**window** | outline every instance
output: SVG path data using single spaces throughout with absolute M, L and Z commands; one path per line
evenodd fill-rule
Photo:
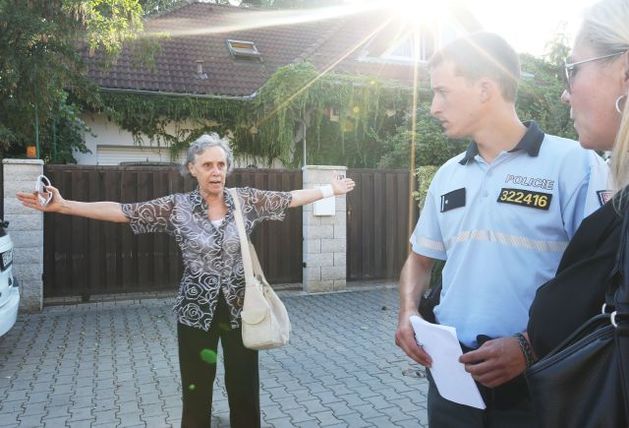
M 252 41 L 246 41 L 227 39 L 226 42 L 229 51 L 232 56 L 236 58 L 249 59 L 257 59 L 262 60 L 261 53 L 257 49 L 255 43 Z
M 415 41 L 412 35 L 410 35 L 383 53 L 382 59 L 396 61 L 394 62 L 412 63 L 414 60 Z M 418 61 L 428 61 L 434 52 L 435 50 L 435 41 L 433 35 L 430 31 L 421 31 L 419 38 L 418 57 Z

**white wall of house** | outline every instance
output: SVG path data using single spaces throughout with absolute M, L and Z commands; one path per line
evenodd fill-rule
M 172 159 L 170 151 L 167 147 L 160 146 L 155 143 L 151 143 L 149 137 L 144 137 L 145 143 L 141 146 L 135 144 L 131 133 L 122 129 L 113 122 L 108 120 L 104 114 L 89 114 L 81 117 L 91 129 L 91 133 L 86 133 L 84 137 L 86 146 L 91 153 L 74 152 L 74 156 L 78 164 L 95 165 L 117 165 L 121 162 L 140 162 L 144 161 L 159 162 L 179 162 L 179 158 Z M 168 132 L 175 132 L 175 126 L 169 126 Z
M 174 162 L 181 163 L 186 156 L 183 151 L 173 158 L 169 148 L 151 142 L 149 138 L 144 136 L 144 145 L 137 145 L 134 141 L 131 133 L 122 129 L 115 123 L 109 120 L 102 114 L 87 114 L 82 117 L 85 123 L 91 128 L 91 132 L 84 135 L 86 146 L 91 153 L 74 152 L 74 156 L 78 164 L 89 165 L 118 165 L 122 162 Z M 235 157 L 235 167 L 243 167 L 254 166 L 262 168 L 284 168 L 283 162 L 276 160 L 270 164 L 264 159 L 246 155 Z M 167 127 L 167 132 L 175 135 L 177 126 L 175 122 Z M 179 125 L 190 129 L 193 125 L 187 122 Z

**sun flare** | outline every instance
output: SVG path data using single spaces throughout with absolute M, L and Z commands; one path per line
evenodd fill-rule
M 394 0 L 392 1 L 382 1 L 381 3 L 395 10 L 399 15 L 404 17 L 408 20 L 414 20 L 420 23 L 429 23 L 442 20 L 447 13 L 448 5 L 448 1 L 418 0 Z

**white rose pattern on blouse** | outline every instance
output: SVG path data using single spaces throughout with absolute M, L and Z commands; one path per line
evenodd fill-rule
M 175 237 L 181 252 L 184 268 L 174 308 L 178 322 L 188 326 L 209 330 L 217 304 L 219 289 L 223 293 L 230 310 L 230 323 L 232 328 L 238 328 L 240 324 L 240 317 L 244 296 L 244 271 L 241 258 L 239 237 L 234 219 L 234 207 L 231 195 L 225 188 L 224 197 L 227 208 L 225 219 L 217 229 L 208 218 L 208 207 L 197 189 L 189 193 L 169 195 L 146 202 L 122 204 L 122 211 L 129 220 L 132 231 L 136 234 L 158 232 L 165 232 Z M 237 188 L 245 220 L 245 228 L 249 236 L 257 224 L 266 220 L 283 220 L 286 211 L 292 199 L 291 192 L 264 191 L 252 188 Z

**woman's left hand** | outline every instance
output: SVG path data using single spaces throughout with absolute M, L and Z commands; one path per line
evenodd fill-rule
M 353 190 L 355 186 L 355 182 L 350 178 L 345 177 L 341 178 L 340 177 L 336 177 L 331 184 L 335 195 L 336 196 L 345 194 Z

